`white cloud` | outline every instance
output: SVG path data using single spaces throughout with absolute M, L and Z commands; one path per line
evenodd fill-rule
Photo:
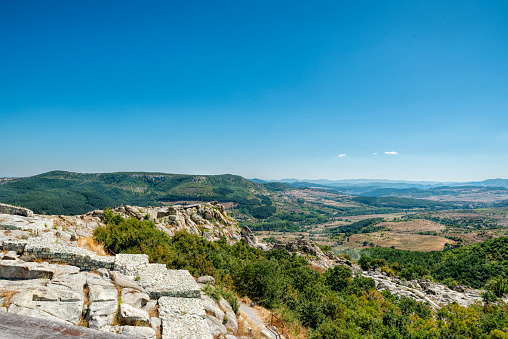
M 346 154 L 339 154 L 338 157 L 341 158 L 346 156 Z
M 379 153 L 376 152 L 372 154 L 376 155 Z
M 389 155 L 397 155 L 398 153 L 399 152 L 391 151 L 388 151 L 384 152 L 384 154 Z

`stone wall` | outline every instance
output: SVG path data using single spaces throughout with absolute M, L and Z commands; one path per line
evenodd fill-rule
M 33 211 L 30 210 L 26 208 L 14 206 L 6 204 L 0 203 L 0 214 L 5 214 L 18 215 L 28 217 L 33 217 L 34 215 Z

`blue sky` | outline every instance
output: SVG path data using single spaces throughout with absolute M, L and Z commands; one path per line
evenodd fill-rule
M 461 181 L 508 177 L 508 1 L 130 1 L 17 1 L 0 2 L 0 176 L 26 176 L 57 169 L 81 172 L 142 171 L 202 174 L 230 173 L 266 179 L 291 177 L 316 179 L 379 178 L 389 179 Z

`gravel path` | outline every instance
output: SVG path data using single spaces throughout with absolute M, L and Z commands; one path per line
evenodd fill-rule
M 243 303 L 240 303 L 240 310 L 247 314 L 250 319 L 256 322 L 256 325 L 261 329 L 265 328 L 266 325 L 264 323 L 257 315 L 253 310 L 252 308 L 247 305 Z

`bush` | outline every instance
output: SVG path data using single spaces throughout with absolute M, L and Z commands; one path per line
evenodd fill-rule
M 489 279 L 485 285 L 485 289 L 486 289 L 495 293 L 494 294 L 498 297 L 503 297 L 507 292 L 508 294 L 508 280 L 503 278 L 502 276 L 498 276 L 493 278 Z
M 333 290 L 339 292 L 343 291 L 351 282 L 352 274 L 351 270 L 345 266 L 339 265 L 329 269 L 325 273 L 325 281 L 328 286 Z

